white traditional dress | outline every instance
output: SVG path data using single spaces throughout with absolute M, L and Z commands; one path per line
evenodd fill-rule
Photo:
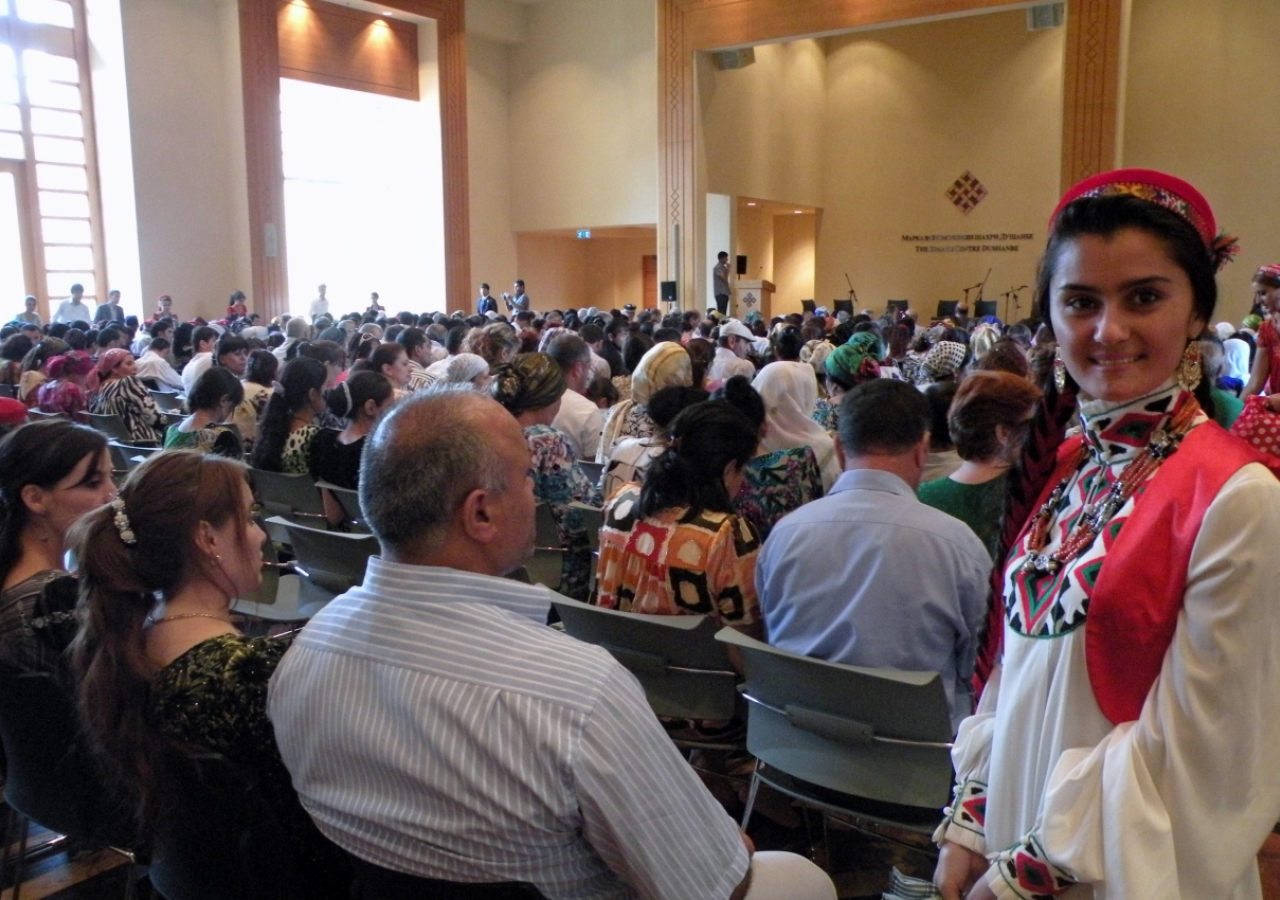
M 985 691 L 977 713 L 962 723 L 953 754 L 958 780 L 956 799 L 938 836 L 990 855 L 994 863 L 984 878 L 998 897 L 1137 898 L 1260 898 L 1256 854 L 1280 813 L 1280 551 L 1280 483 L 1263 465 L 1251 462 L 1236 471 L 1209 501 L 1189 556 L 1186 586 L 1172 641 L 1136 719 L 1115 724 L 1102 713 L 1086 661 L 1086 620 L 1101 564 L 1143 492 L 1126 502 L 1087 549 L 1055 574 L 1018 577 L 1029 552 L 1026 535 L 1011 552 L 1006 569 L 1003 660 Z M 1152 394 L 1122 405 L 1090 400 L 1081 409 L 1087 458 L 1072 478 L 1042 553 L 1055 552 L 1086 506 L 1100 498 L 1173 411 L 1182 393 L 1171 383 Z M 1149 545 L 1144 552 L 1161 555 L 1166 547 Z M 1160 490 L 1158 471 L 1147 489 Z

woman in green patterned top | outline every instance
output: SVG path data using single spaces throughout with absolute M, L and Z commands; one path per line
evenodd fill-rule
M 239 460 L 243 454 L 241 439 L 236 428 L 225 423 L 244 398 L 244 389 L 240 381 L 225 367 L 214 366 L 202 373 L 187 400 L 192 414 L 176 425 L 170 427 L 165 435 L 164 449 L 189 449 L 204 453 L 214 453 Z
M 69 540 L 82 565 L 82 624 L 73 644 L 73 664 L 79 676 L 78 702 L 86 733 L 114 780 L 133 801 L 142 835 L 161 833 L 173 811 L 165 805 L 184 754 L 194 750 L 218 752 L 249 774 L 291 838 L 307 883 L 304 896 L 346 896 L 342 857 L 323 839 L 299 803 L 277 750 L 266 710 L 267 684 L 287 645 L 272 638 L 245 638 L 231 622 L 231 602 L 260 586 L 264 533 L 251 517 L 252 499 L 243 464 L 219 456 L 179 450 L 156 454 L 131 473 L 116 500 L 80 520 Z
M 1005 507 L 1009 470 L 1015 462 L 1041 394 L 1039 389 L 1020 376 L 1000 371 L 976 371 L 969 374 L 957 389 L 948 414 L 949 434 L 963 464 L 951 475 L 921 484 L 917 492 L 921 501 L 967 523 L 995 558 Z

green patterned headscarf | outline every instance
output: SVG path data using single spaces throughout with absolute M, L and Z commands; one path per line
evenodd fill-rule
M 836 382 L 849 387 L 880 377 L 879 358 L 879 340 L 873 332 L 857 332 L 851 336 L 845 344 L 835 349 L 826 359 L 824 364 L 826 371 Z
M 492 397 L 515 416 L 549 407 L 562 397 L 566 388 L 565 377 L 559 365 L 547 354 L 534 352 L 517 355 L 511 362 L 500 365 L 494 369 L 490 390 Z

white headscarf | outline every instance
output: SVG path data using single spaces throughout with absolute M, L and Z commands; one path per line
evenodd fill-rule
M 801 447 L 810 447 L 818 460 L 825 490 L 829 490 L 840 475 L 840 467 L 833 440 L 822 427 L 811 418 L 818 398 L 818 387 L 813 368 L 805 362 L 778 361 L 766 365 L 757 375 L 752 385 L 761 395 L 765 403 L 767 429 L 760 446 L 762 453 Z
M 471 382 L 480 375 L 488 373 L 490 368 L 486 360 L 476 354 L 460 353 L 448 360 L 443 378 L 440 379 L 442 383 L 462 383 Z
M 1250 355 L 1248 343 L 1238 338 L 1229 338 L 1223 341 L 1225 375 L 1235 378 L 1247 383 L 1249 379 L 1249 359 Z

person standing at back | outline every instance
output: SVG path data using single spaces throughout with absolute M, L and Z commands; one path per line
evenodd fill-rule
M 729 279 L 730 275 L 730 269 L 728 261 L 729 256 L 727 252 L 721 251 L 717 256 L 717 262 L 712 271 L 713 281 L 713 291 L 716 307 L 721 314 L 727 314 L 729 309 L 730 289 Z

